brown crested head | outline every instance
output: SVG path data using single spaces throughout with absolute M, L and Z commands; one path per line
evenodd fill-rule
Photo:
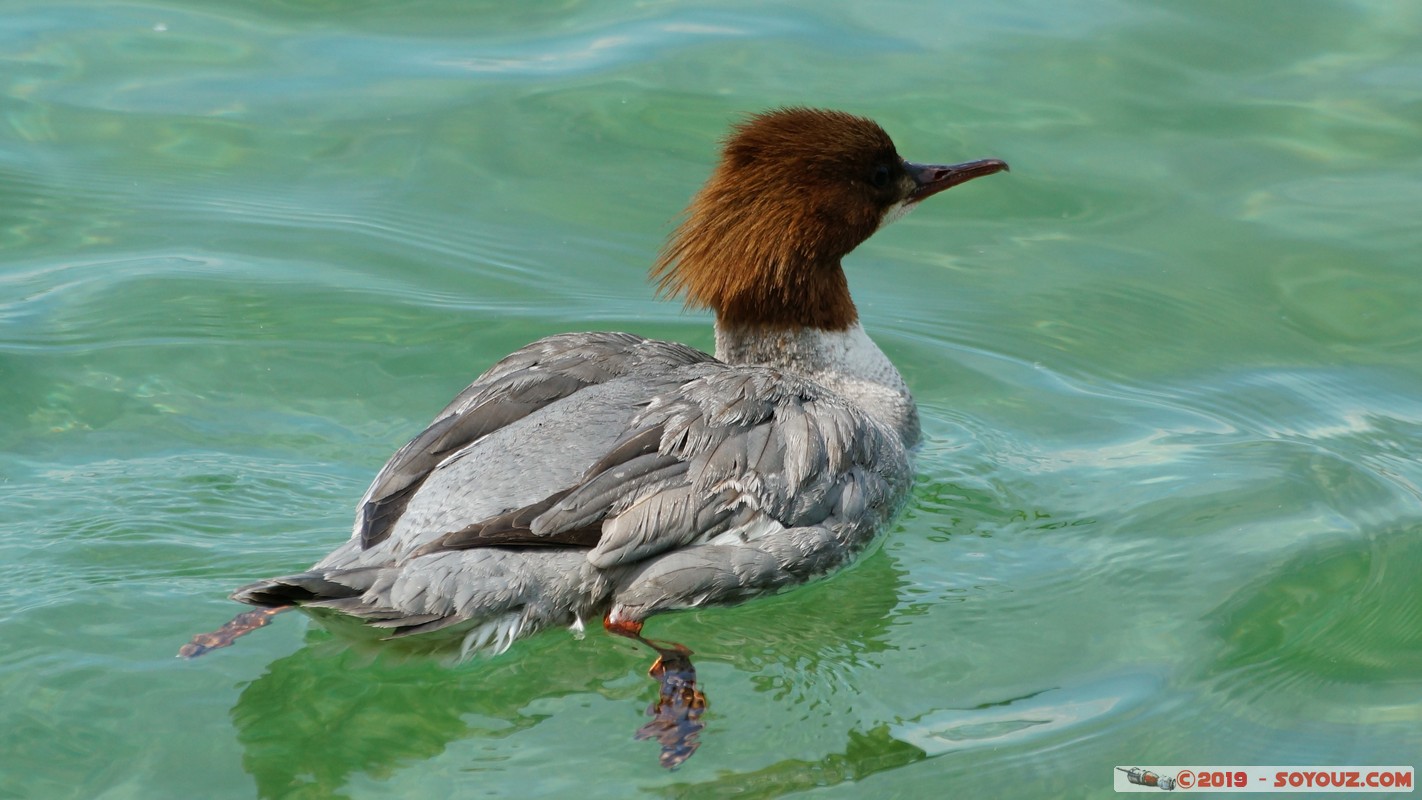
M 971 178 L 1006 169 L 1006 163 L 992 160 L 949 166 L 924 166 L 904 162 L 888 135 L 872 120 L 837 111 L 785 107 L 756 115 L 735 126 L 725 142 L 718 167 L 688 207 L 684 221 L 672 235 L 652 271 L 664 292 L 683 295 L 690 306 L 713 308 L 720 324 L 740 327 L 846 329 L 858 319 L 840 260 L 881 226 L 926 197 Z

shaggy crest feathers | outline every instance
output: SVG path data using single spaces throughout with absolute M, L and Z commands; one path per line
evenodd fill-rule
M 888 135 L 872 120 L 836 111 L 786 107 L 758 114 L 735 126 L 723 146 L 719 165 L 685 211 L 685 218 L 669 240 L 652 271 L 662 293 L 684 296 L 688 306 L 713 308 L 722 325 L 782 329 L 802 327 L 844 331 L 858 320 L 840 260 L 881 226 L 886 210 L 906 198 L 904 165 Z

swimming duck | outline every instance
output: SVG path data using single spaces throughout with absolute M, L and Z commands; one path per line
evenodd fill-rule
M 651 271 L 662 291 L 715 313 L 715 354 L 627 333 L 563 333 L 534 342 L 504 358 L 475 380 L 379 471 L 358 505 L 352 537 L 306 571 L 251 583 L 231 597 L 262 608 L 246 625 L 263 625 L 271 610 L 291 607 L 358 620 L 395 638 L 454 633 L 463 653 L 504 651 L 517 639 L 547 628 L 600 619 L 611 632 L 639 639 L 643 621 L 658 612 L 743 601 L 825 574 L 849 561 L 895 513 L 911 484 L 910 449 L 921 435 L 916 407 L 904 379 L 862 328 L 840 261 L 871 234 L 944 189 L 1008 168 L 996 158 L 944 166 L 905 162 L 879 124 L 831 109 L 783 108 L 751 116 L 731 130 L 712 176 L 692 201 Z M 195 638 L 184 654 L 194 655 L 231 640 Z

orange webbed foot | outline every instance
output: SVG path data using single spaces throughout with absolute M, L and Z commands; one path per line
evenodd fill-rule
M 633 639 L 653 649 L 659 655 L 647 673 L 658 682 L 658 698 L 648 707 L 647 714 L 654 718 L 636 731 L 635 738 L 639 740 L 654 739 L 662 746 L 659 761 L 666 769 L 674 769 L 686 761 L 700 746 L 699 733 L 706 725 L 700 720 L 707 706 L 707 698 L 697 687 L 695 669 L 690 657 L 694 651 L 681 644 L 650 640 L 641 636 L 642 623 L 633 621 L 613 621 L 609 618 L 604 618 L 604 627 L 611 633 Z

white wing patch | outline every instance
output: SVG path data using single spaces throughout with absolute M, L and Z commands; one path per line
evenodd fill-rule
M 783 532 L 786 528 L 780 522 L 764 514 L 758 514 L 755 518 L 746 524 L 726 531 L 708 541 L 707 544 L 718 545 L 732 545 L 752 543 L 769 536 Z

